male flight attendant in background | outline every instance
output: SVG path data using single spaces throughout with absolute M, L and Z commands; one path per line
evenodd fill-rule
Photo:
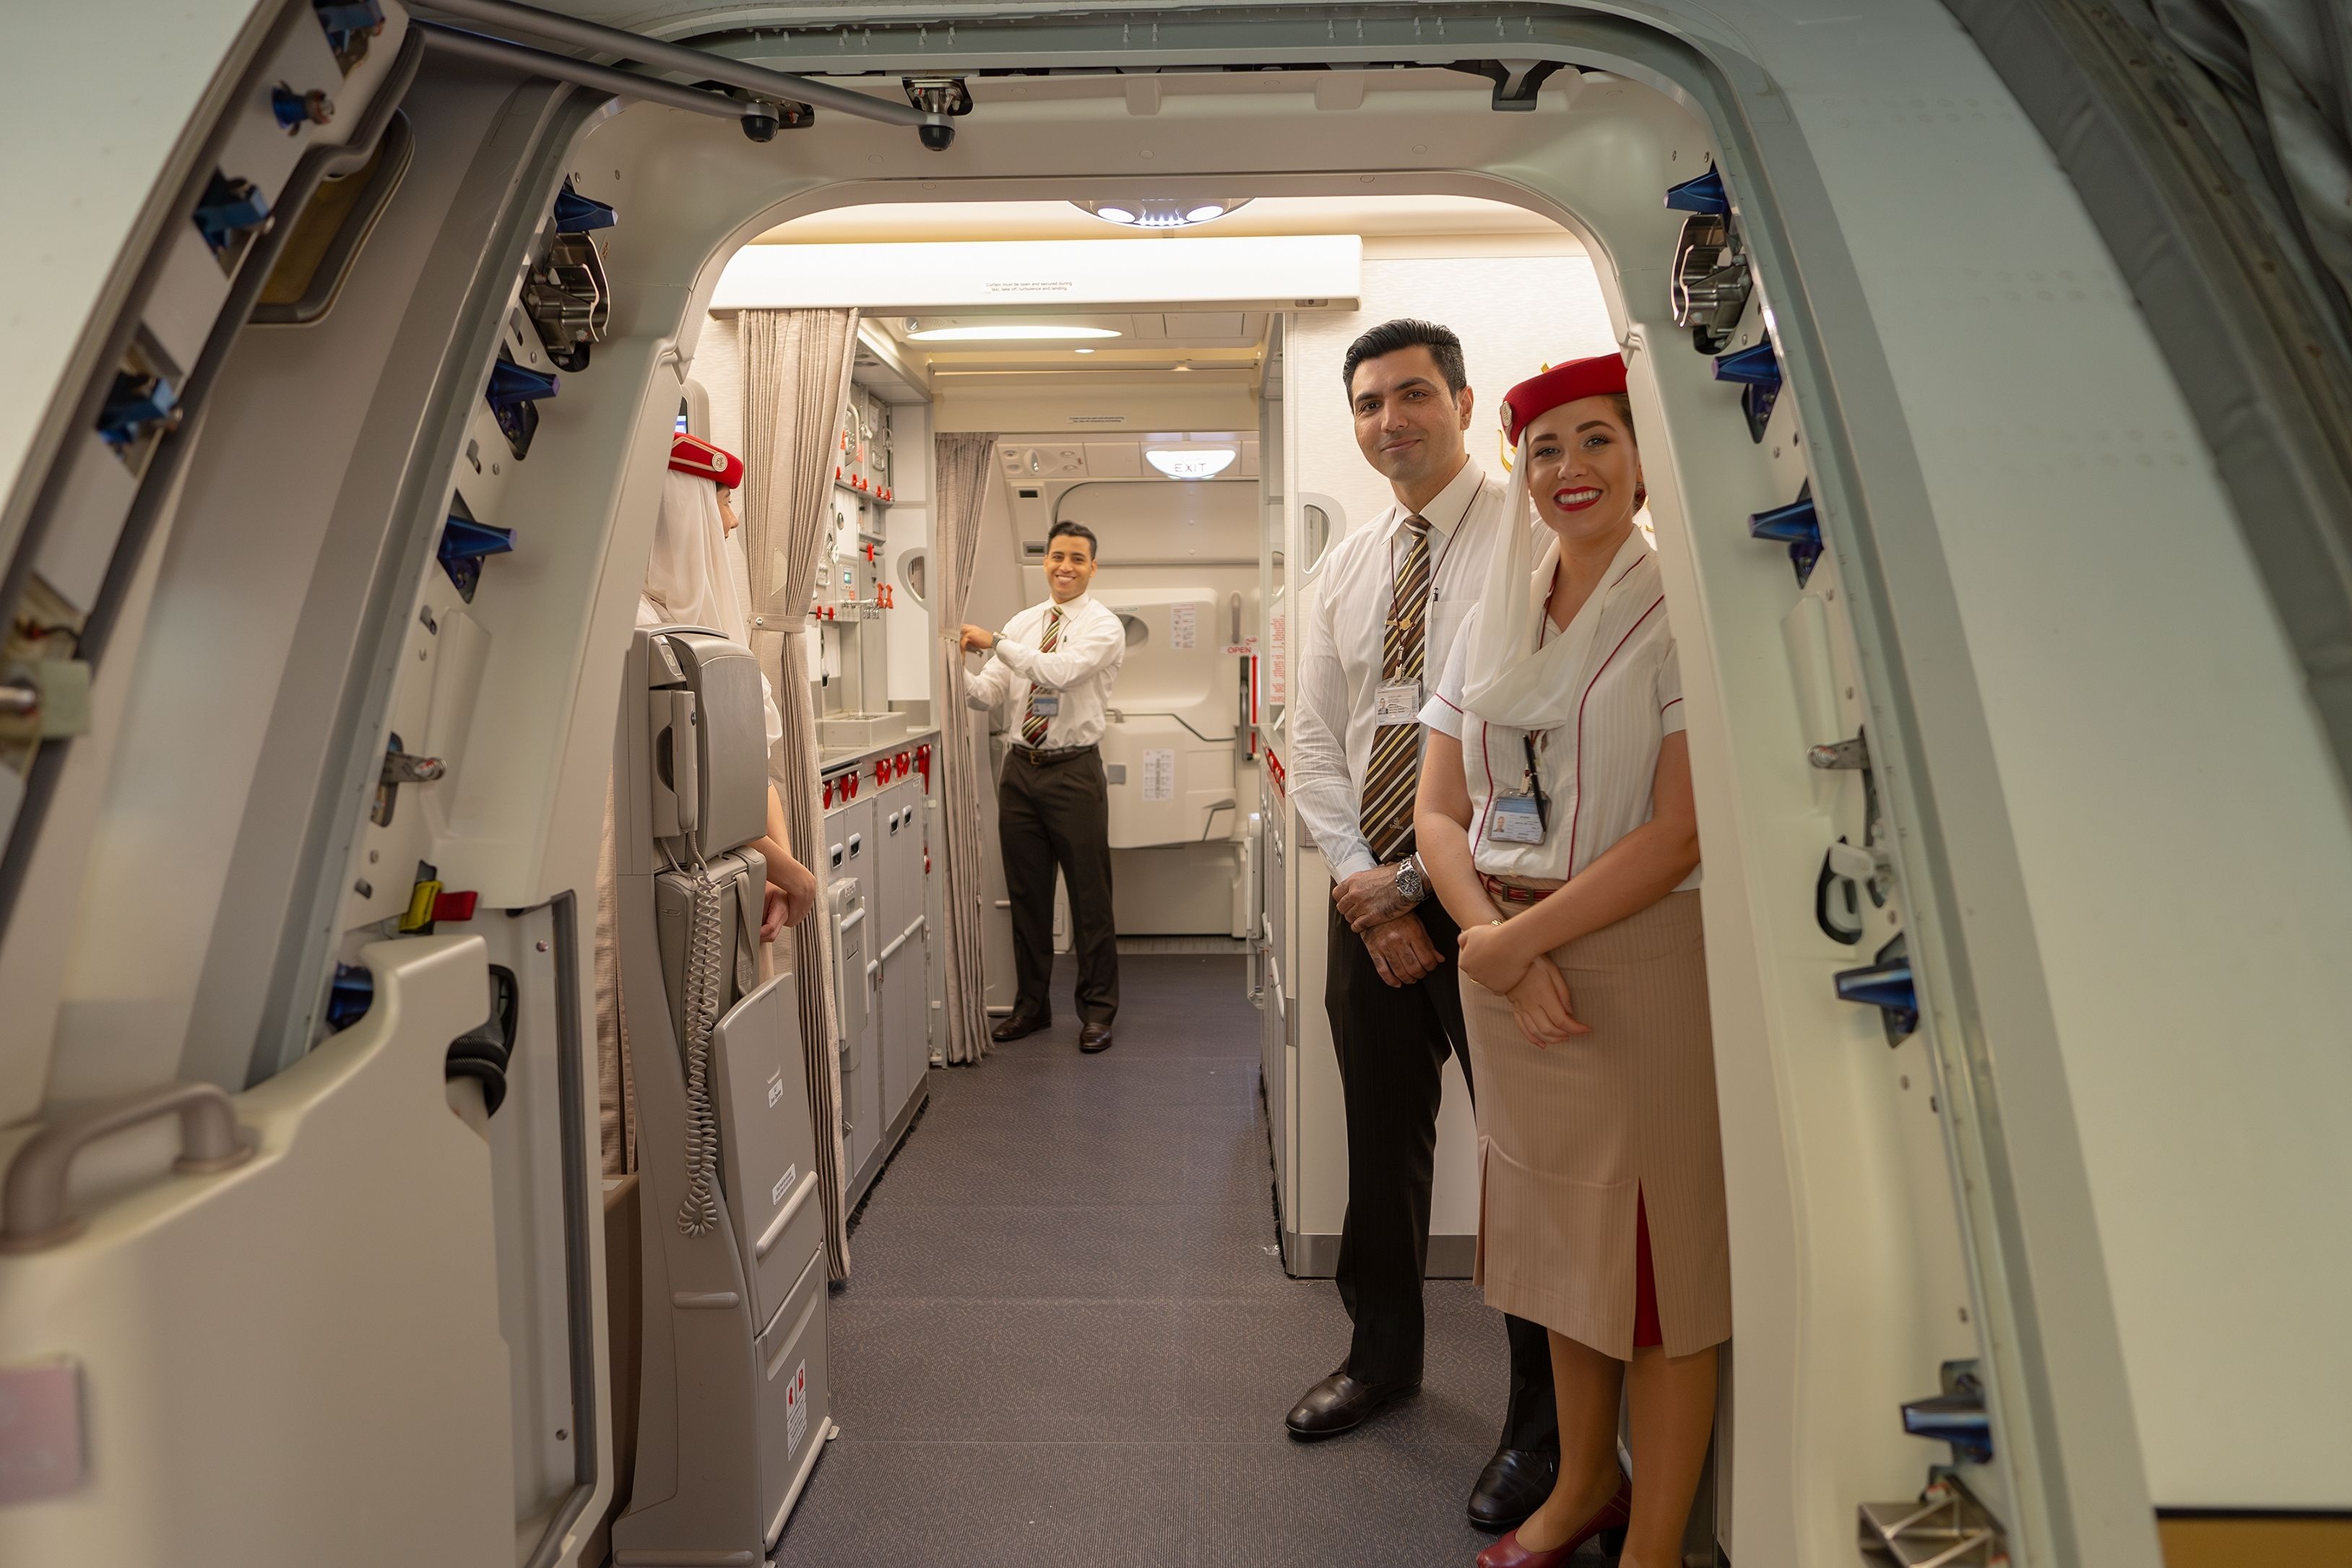
M 999 787 L 1000 839 L 1013 921 L 1017 983 L 1013 1012 L 991 1032 L 997 1041 L 1013 1040 L 1049 1025 L 1055 875 L 1058 865 L 1068 889 L 1078 968 L 1076 993 L 1080 1050 L 1091 1053 L 1109 1048 L 1118 999 L 1106 777 L 1097 748 L 1127 641 L 1120 618 L 1086 592 L 1097 568 L 1095 535 L 1081 524 L 1062 520 L 1048 534 L 1044 569 L 1052 601 L 1020 612 L 998 634 L 971 624 L 961 630 L 962 649 L 995 655 L 968 685 L 971 706 L 990 710 L 1010 698 L 1013 732 Z
M 1343 1085 L 1349 1158 L 1349 1197 L 1336 1274 L 1354 1327 L 1347 1361 L 1302 1396 L 1286 1426 L 1301 1440 L 1337 1436 L 1420 1385 L 1423 1351 L 1423 1295 L 1443 1066 L 1450 1051 L 1470 1071 L 1455 961 L 1459 930 L 1429 892 L 1413 850 L 1412 827 L 1422 737 L 1417 707 L 1444 662 L 1503 541 L 1503 485 L 1486 476 L 1465 445 L 1474 404 L 1457 335 L 1432 322 L 1397 319 L 1368 331 L 1351 346 L 1342 368 L 1360 451 L 1391 485 L 1395 504 L 1329 549 L 1294 693 L 1289 791 L 1334 877 L 1325 998 Z M 1559 1462 L 1549 1343 L 1542 1326 L 1509 1317 L 1510 1394 L 1502 1439 L 1468 1498 L 1471 1521 L 1491 1531 L 1516 1527 L 1549 1494 Z

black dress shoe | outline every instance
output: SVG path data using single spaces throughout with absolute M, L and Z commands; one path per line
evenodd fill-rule
M 1337 1436 L 1355 1428 L 1386 1405 L 1413 1394 L 1421 1387 L 1418 1380 L 1380 1384 L 1359 1379 L 1343 1367 L 1311 1387 L 1286 1416 L 1285 1423 L 1295 1440 L 1314 1440 Z
M 1483 1469 L 1469 1497 L 1466 1511 L 1471 1524 L 1489 1531 L 1511 1531 L 1526 1521 L 1549 1497 L 1558 1479 L 1559 1454 L 1555 1450 L 1526 1450 L 1505 1447 L 1497 1449 Z
M 1113 1042 L 1113 1030 L 1108 1023 L 1087 1023 L 1082 1026 L 1079 1037 L 1079 1049 L 1086 1053 L 1097 1053 L 1110 1047 Z
M 1037 1015 L 1025 1018 L 1016 1015 L 1006 1019 L 991 1030 L 991 1039 L 997 1042 L 1012 1041 L 1045 1029 L 1051 1024 L 1050 1015 Z

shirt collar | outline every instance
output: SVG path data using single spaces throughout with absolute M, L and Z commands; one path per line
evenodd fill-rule
M 1461 527 L 1475 502 L 1486 477 L 1475 456 L 1466 456 L 1462 468 L 1421 513 L 1434 532 L 1448 538 Z M 1399 503 L 1391 531 L 1401 527 L 1412 513 Z
M 1061 611 L 1066 620 L 1078 614 L 1091 601 L 1090 588 L 1067 602 L 1056 602 L 1050 595 L 1040 609 L 1041 620 L 1057 607 Z

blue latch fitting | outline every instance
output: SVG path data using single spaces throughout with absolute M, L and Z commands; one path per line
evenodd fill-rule
M 471 603 L 479 582 L 482 560 L 489 555 L 510 552 L 514 547 L 514 530 L 485 524 L 454 512 L 447 517 L 436 554 L 444 570 L 465 601 Z
M 1760 444 L 1784 378 L 1772 344 L 1769 339 L 1745 349 L 1717 357 L 1713 364 L 1716 380 L 1742 385 L 1742 406 L 1753 440 Z
M 541 401 L 557 396 L 561 380 L 555 372 L 532 370 L 502 357 L 493 365 L 485 395 L 493 410 L 502 410 L 524 402 Z
M 1901 1407 L 1904 1428 L 1910 1435 L 1950 1444 L 1956 1463 L 1990 1464 L 1994 1453 L 1991 1420 L 1974 1360 L 1946 1362 L 1941 1370 L 1942 1394 L 1904 1403 Z
M 1717 358 L 1714 362 L 1714 379 L 1745 385 L 1762 387 L 1777 392 L 1782 382 L 1782 373 L 1772 345 L 1769 340 Z
M 337 963 L 327 1001 L 326 1020 L 330 1030 L 338 1032 L 356 1022 L 371 1009 L 373 998 L 373 973 L 364 967 Z
M 271 218 L 268 198 L 251 181 L 215 172 L 193 214 L 193 221 L 215 254 L 225 249 L 236 235 L 267 229 Z
M 578 193 L 567 186 L 558 193 L 554 205 L 555 228 L 559 234 L 576 234 L 614 226 L 617 220 L 615 209 L 612 205 Z
M 139 374 L 127 371 L 118 372 L 96 423 L 97 434 L 117 452 L 126 449 L 153 429 L 177 423 L 176 391 L 170 382 L 160 376 Z
M 1706 173 L 1669 187 L 1664 198 L 1665 208 L 1706 215 L 1727 215 L 1729 211 L 1727 193 L 1718 170 L 1710 168 Z
M 514 361 L 503 350 L 493 365 L 484 396 L 517 461 L 527 457 L 540 421 L 536 402 L 558 395 L 560 382 L 555 372 L 532 370 Z
M 1748 521 L 1751 537 L 1787 544 L 1800 588 L 1805 586 L 1823 549 L 1818 512 L 1811 497 L 1809 480 L 1794 502 L 1751 515 Z
M 1919 1015 L 1915 976 L 1903 938 L 1899 934 L 1875 955 L 1872 966 L 1836 972 L 1834 978 L 1836 995 L 1842 999 L 1880 1009 L 1889 1046 L 1897 1045 L 1916 1030 Z
M 271 109 L 277 123 L 290 135 L 306 123 L 326 124 L 332 120 L 334 110 L 333 101 L 325 91 L 319 89 L 301 93 L 282 81 L 271 89 Z

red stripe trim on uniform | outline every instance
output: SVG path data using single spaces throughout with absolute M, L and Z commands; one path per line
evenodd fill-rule
M 1576 804 L 1572 811 L 1569 841 L 1570 859 L 1569 873 L 1571 879 L 1575 873 L 1575 836 L 1582 801 L 1581 779 L 1581 751 L 1582 720 L 1591 692 L 1618 653 L 1631 638 L 1664 603 L 1663 593 L 1631 627 L 1596 672 L 1580 697 L 1576 730 Z
M 1666 709 L 1682 702 L 1683 698 L 1678 696 L 1661 706 L 1660 711 L 1662 715 Z
M 1442 693 L 1432 694 L 1436 699 L 1454 710 L 1457 714 L 1461 714 L 1465 711 L 1458 705 L 1444 697 Z
M 1474 859 L 1484 836 L 1494 804 L 1495 786 L 1490 757 L 1487 751 L 1487 737 L 1491 727 L 1482 718 L 1481 727 L 1481 745 L 1482 763 L 1486 777 L 1487 801 L 1485 810 L 1481 811 L 1471 841 Z

